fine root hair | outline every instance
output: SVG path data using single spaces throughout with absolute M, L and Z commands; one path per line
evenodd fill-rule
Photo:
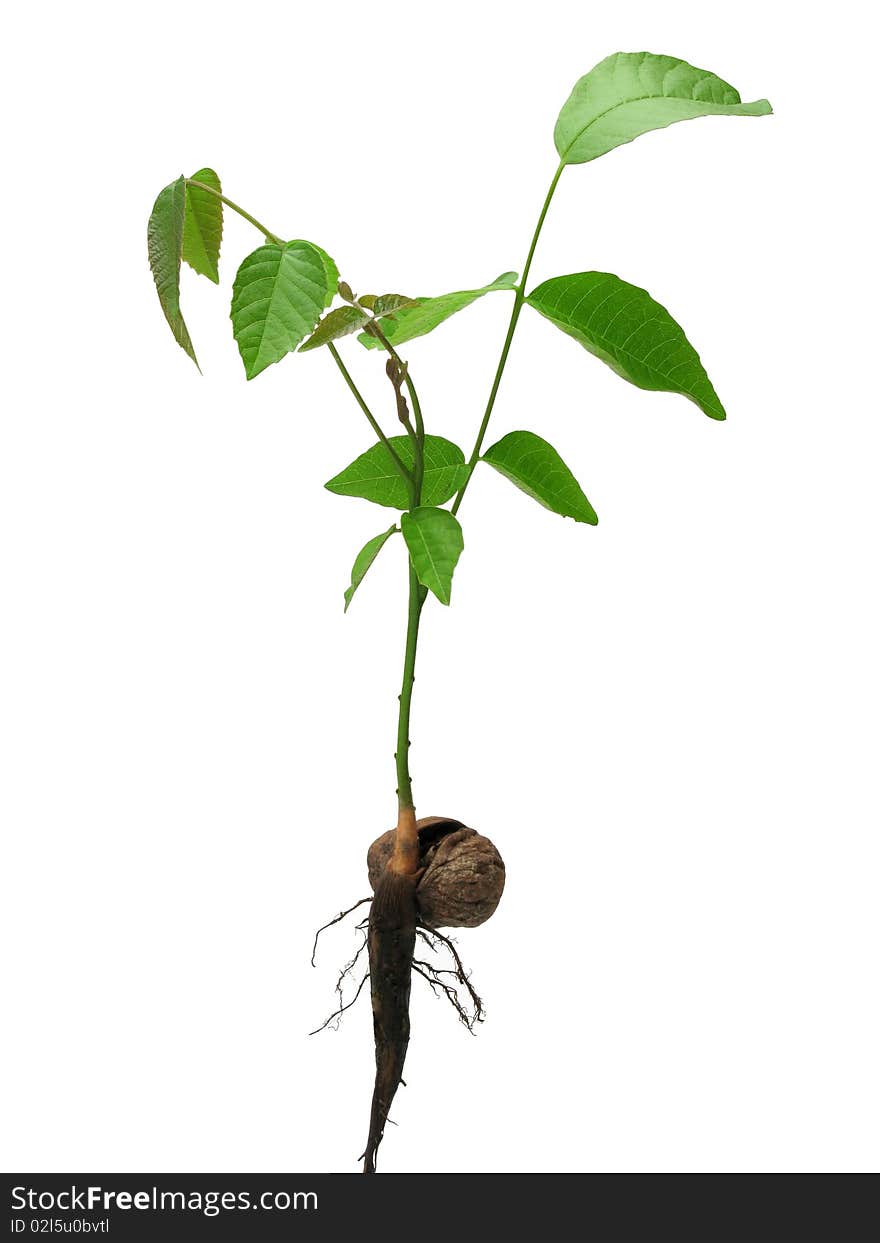
M 329 1027 L 333 1030 L 338 1030 L 340 1020 L 343 1014 L 357 1002 L 364 985 L 369 978 L 369 972 L 366 972 L 362 977 L 354 996 L 347 1002 L 342 1004 L 315 1030 L 308 1035 L 315 1035 Z M 340 993 L 340 1001 L 342 995 L 339 987 L 343 977 L 342 974 L 336 988 Z
M 363 975 L 352 998 L 346 1002 L 344 996 L 346 982 L 351 978 L 363 952 L 368 946 L 367 920 L 363 920 L 355 926 L 364 935 L 353 957 L 340 971 L 336 982 L 335 989 L 339 1003 L 337 1007 L 320 1026 L 309 1034 L 314 1035 L 326 1029 L 337 1030 L 343 1014 L 356 1003 L 369 976 L 369 971 Z M 320 932 L 343 919 L 363 904 L 372 900 L 368 898 L 360 901 L 346 911 L 342 912 L 316 933 L 315 948 Z M 315 949 L 313 948 L 311 963 L 315 966 Z
M 452 940 L 436 930 L 420 924 L 415 933 L 433 952 L 439 953 L 443 947 L 454 965 L 445 967 L 413 957 L 413 970 L 428 982 L 435 996 L 444 997 L 452 1006 L 459 1020 L 471 1034 L 475 1034 L 475 1025 L 484 1021 L 485 1013 L 483 1002 L 470 981 L 470 974 L 465 968 Z
M 312 967 L 316 967 L 315 957 L 319 938 L 321 933 L 338 923 L 354 911 L 364 904 L 372 901 L 371 896 L 358 901 L 351 907 L 346 910 L 341 912 L 327 923 L 317 930 L 315 935 L 311 957 L 311 963 Z

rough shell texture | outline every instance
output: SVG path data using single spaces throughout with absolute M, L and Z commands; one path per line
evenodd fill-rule
M 505 869 L 500 854 L 490 840 L 455 820 L 439 817 L 429 817 L 418 821 L 420 844 L 420 863 L 426 869 L 415 893 L 421 921 L 432 927 L 477 927 L 494 913 L 504 889 Z M 390 830 L 375 841 L 369 849 L 367 862 L 370 884 L 375 888 L 393 849 L 394 831 Z
M 394 830 L 392 829 L 383 834 L 372 843 L 368 851 L 367 859 L 368 877 L 371 888 L 375 892 L 380 877 L 392 852 L 394 837 Z
M 494 913 L 502 894 L 505 881 L 505 866 L 498 851 L 490 840 L 471 829 L 462 827 L 441 839 L 416 892 L 417 905 L 423 922 L 432 927 L 475 927 L 483 923 Z

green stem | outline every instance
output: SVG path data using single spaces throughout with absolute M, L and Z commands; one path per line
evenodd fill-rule
M 548 190 L 534 231 L 519 284 L 515 288 L 515 299 L 506 336 L 484 414 L 468 464 L 465 479 L 452 506 L 452 513 L 457 514 L 466 490 L 480 457 L 482 447 L 510 350 L 525 296 L 526 285 L 538 241 L 555 191 L 565 165 L 560 163 Z
M 414 809 L 414 805 L 409 767 L 410 723 L 415 665 L 420 619 L 427 592 L 419 582 L 415 569 L 410 558 L 409 571 L 408 617 L 402 686 L 399 701 L 399 708 L 396 759 L 399 808 L 404 809 Z
M 415 811 L 409 767 L 410 723 L 415 665 L 421 613 L 427 596 L 427 590 L 419 581 L 412 559 L 408 556 L 409 581 L 408 604 L 408 614 L 402 686 L 399 702 L 396 760 L 399 809 Z M 411 482 L 410 495 L 411 509 L 418 507 L 421 501 L 422 469 L 424 450 L 424 428 L 419 415 L 416 443 L 417 451 L 415 462 L 418 468 Z
M 187 183 L 213 195 L 260 231 L 268 241 L 281 245 L 285 244 L 283 240 L 264 226 L 254 217 L 230 199 L 218 191 L 204 183 L 188 177 Z
M 421 614 L 427 595 L 427 589 L 421 585 L 410 556 L 408 562 L 409 580 L 407 625 L 402 683 L 399 701 L 397 744 L 395 755 L 399 810 L 414 812 L 411 776 L 409 769 L 410 725 L 415 666 Z M 423 478 L 425 429 L 419 398 L 406 366 L 380 328 L 374 324 L 375 335 L 403 374 L 413 410 L 415 426 L 407 419 L 405 425 L 413 440 L 414 454 L 413 474 L 410 483 L 410 509 L 420 506 Z
M 412 488 L 414 477 L 397 453 L 372 413 L 350 374 L 336 348 L 332 342 L 328 342 L 328 349 L 350 390 L 374 431 L 378 439 L 384 446 L 391 457 L 395 467 L 404 479 L 408 489 Z
M 421 613 L 428 591 L 420 584 L 412 560 L 408 558 L 409 580 L 407 624 L 402 682 L 399 704 L 397 742 L 395 756 L 399 809 L 415 812 L 409 766 L 410 726 L 415 667 Z M 407 484 L 411 509 L 418 507 L 421 497 L 424 456 L 424 423 L 417 393 L 405 366 L 380 329 L 376 331 L 378 338 L 404 375 L 416 422 L 415 430 L 408 418 L 405 425 L 413 441 L 414 459 L 412 472 L 403 465 L 359 391 L 332 342 L 327 346 L 350 390 L 379 438 L 391 455 Z

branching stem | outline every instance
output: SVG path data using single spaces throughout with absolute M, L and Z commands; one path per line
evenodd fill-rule
M 369 328 L 395 363 L 407 391 L 412 407 L 414 425 L 406 418 L 404 425 L 413 442 L 414 459 L 412 471 L 408 469 L 394 449 L 363 397 L 332 342 L 328 343 L 328 348 L 350 391 L 408 487 L 411 510 L 420 505 L 424 470 L 425 427 L 418 394 L 408 368 L 375 320 Z M 409 768 L 410 724 L 415 665 L 421 613 L 428 591 L 420 582 L 410 558 L 409 570 L 408 614 L 402 685 L 399 703 L 396 760 L 399 808 L 406 813 L 413 814 L 414 806 Z M 457 514 L 479 458 L 523 304 L 528 277 L 540 234 L 564 166 L 561 162 L 549 187 L 532 237 L 519 284 L 514 289 L 514 303 L 506 335 L 483 417 L 467 467 L 467 474 L 451 508 L 452 514 Z M 270 243 L 284 245 L 283 240 L 228 197 L 197 179 L 189 178 L 186 183 L 213 195 L 260 231 Z
M 405 465 L 397 453 L 367 404 L 346 367 L 338 351 L 333 343 L 329 341 L 328 348 L 348 387 L 374 431 L 377 437 L 387 450 L 398 472 L 404 480 L 409 491 L 412 486 L 414 478 L 413 474 Z
M 421 584 L 410 560 L 408 618 L 403 681 L 400 702 L 396 759 L 397 766 L 399 807 L 403 810 L 412 811 L 414 807 L 408 761 L 410 717 L 416 652 L 420 618 L 427 591 Z M 528 277 L 542 228 L 565 164 L 560 163 L 550 184 L 532 237 L 519 284 L 515 287 L 515 298 L 508 329 L 485 411 L 468 465 L 467 474 L 452 507 L 452 513 L 456 514 L 479 458 L 523 304 Z M 415 483 L 411 493 L 413 508 L 420 503 L 423 473 L 424 425 L 417 393 L 407 368 L 379 326 L 374 323 L 371 330 L 401 370 L 412 403 L 415 422 L 416 455 L 414 463 Z

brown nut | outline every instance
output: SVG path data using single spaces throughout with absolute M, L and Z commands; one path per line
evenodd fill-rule
M 416 901 L 421 921 L 431 927 L 476 927 L 483 923 L 494 913 L 503 891 L 505 880 L 505 866 L 492 841 L 457 821 L 441 817 L 428 817 L 418 821 L 420 852 L 420 864 L 425 870 L 416 890 Z M 368 852 L 368 871 L 370 883 L 374 890 L 391 854 L 394 840 L 394 829 L 374 841 Z

